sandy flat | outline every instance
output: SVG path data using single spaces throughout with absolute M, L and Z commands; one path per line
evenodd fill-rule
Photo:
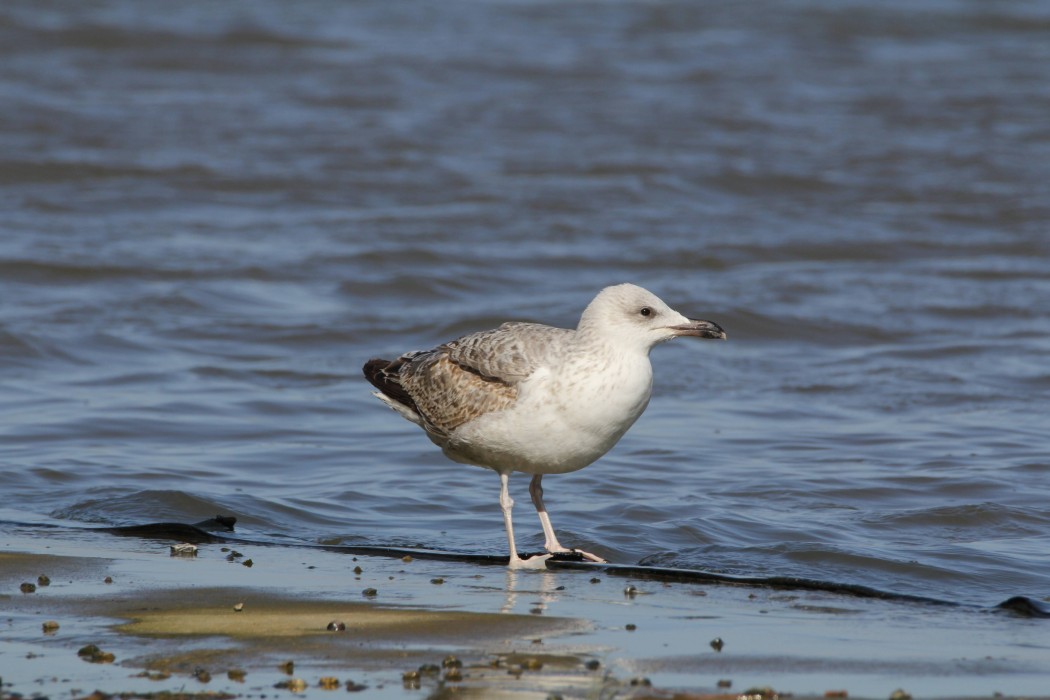
M 107 693 L 208 692 L 255 698 L 296 687 L 295 695 L 322 695 L 333 682 L 388 698 L 453 697 L 503 698 L 592 697 L 615 698 L 723 697 L 781 692 L 798 698 L 847 695 L 852 698 L 886 698 L 899 687 L 917 697 L 1044 697 L 1050 662 L 1046 622 L 985 611 L 861 599 L 827 593 L 634 580 L 593 571 L 514 572 L 477 564 L 348 555 L 311 547 L 201 545 L 196 557 L 170 557 L 169 542 L 112 537 L 108 534 L 0 528 L 0 676 L 3 692 L 79 698 L 96 689 Z M 90 663 L 76 653 L 89 643 L 112 655 L 110 663 Z M 37 582 L 43 574 L 50 582 L 24 594 L 20 585 Z M 344 631 L 328 631 L 331 621 L 344 623 Z

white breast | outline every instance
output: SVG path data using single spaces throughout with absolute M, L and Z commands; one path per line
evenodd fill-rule
M 497 469 L 507 469 L 532 473 L 561 473 L 578 470 L 590 464 L 612 448 L 646 408 L 651 394 L 652 371 L 647 354 L 610 353 L 582 355 L 578 360 L 566 362 L 555 370 L 543 367 L 522 383 L 517 403 L 511 409 L 487 415 L 461 427 L 444 450 L 454 460 Z

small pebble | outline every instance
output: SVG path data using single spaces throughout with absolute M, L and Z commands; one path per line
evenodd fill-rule
M 170 557 L 180 556 L 191 557 L 197 556 L 198 549 L 195 545 L 188 543 L 179 543 L 170 546 Z
M 239 683 L 243 683 L 245 679 L 246 675 L 245 671 L 241 669 L 232 669 L 227 671 L 227 677 L 231 680 Z
M 635 597 L 637 595 L 638 591 L 636 587 L 632 585 L 629 585 L 624 588 L 624 595 L 631 598 Z
M 462 667 L 462 661 L 453 655 L 448 655 L 442 662 L 442 666 L 446 668 L 457 668 Z
M 342 685 L 338 678 L 330 676 L 320 677 L 318 684 L 319 687 L 325 690 L 333 690 L 337 689 Z
M 593 584 L 597 584 L 601 582 L 601 579 L 597 577 L 594 577 L 590 579 L 590 583 Z
M 341 621 L 336 621 L 334 620 L 327 624 L 327 631 L 334 631 L 341 632 L 346 630 L 346 624 Z
M 539 607 L 534 607 L 536 608 L 531 608 L 529 612 L 534 615 L 539 615 L 543 613 L 543 609 Z
M 890 700 L 912 700 L 912 695 L 902 689 L 897 689 L 892 692 L 890 696 Z
M 441 669 L 435 664 L 424 664 L 419 667 L 418 672 L 419 674 L 429 676 L 435 676 L 439 674 Z
M 711 648 L 715 650 L 716 652 L 720 652 L 724 646 L 724 641 L 720 638 L 716 638 L 711 640 L 710 644 Z
M 717 687 L 722 688 L 730 688 L 732 685 L 732 679 L 721 679 L 717 681 Z
M 404 555 L 401 560 L 406 563 L 409 563 L 413 561 L 413 558 L 409 555 Z
M 649 687 L 652 685 L 650 679 L 644 677 L 632 678 L 629 685 L 634 686 L 640 686 Z
M 418 689 L 420 686 L 420 675 L 418 671 L 407 671 L 402 674 L 402 680 L 405 687 L 412 689 Z
M 110 576 L 106 576 L 104 579 L 104 583 L 107 584 L 112 584 L 114 579 Z
M 601 667 L 601 663 L 595 659 L 591 659 L 584 664 L 586 669 L 592 671 L 597 670 Z
M 288 675 L 292 675 L 294 672 L 294 661 L 288 661 L 283 663 L 278 666 L 278 670 Z
M 196 677 L 199 682 L 204 683 L 208 683 L 212 679 L 210 672 L 203 668 L 198 668 L 193 671 L 193 676 Z
M 629 623 L 625 625 L 625 629 L 628 631 L 634 631 L 638 628 L 637 627 L 634 623 Z
M 36 592 L 37 587 L 34 583 L 25 582 L 20 585 L 20 591 L 26 594 Z
M 86 661 L 93 663 L 111 663 L 116 660 L 114 654 L 102 651 L 97 645 L 89 644 L 78 650 L 77 654 Z
M 375 597 L 378 593 L 377 589 L 369 587 L 363 590 L 362 593 L 365 597 Z
M 59 629 L 60 626 L 58 622 L 53 620 L 49 620 L 42 623 L 42 628 L 44 633 L 48 634 L 52 634 Z
M 353 571 L 356 575 L 360 575 L 363 571 L 363 570 L 359 565 L 354 567 Z
M 346 680 L 346 690 L 349 692 L 359 692 L 367 689 L 369 687 L 367 685 L 355 683 L 353 680 Z
M 232 607 L 235 612 L 239 612 L 243 611 L 244 607 L 244 603 L 243 602 L 239 602 Z
M 273 686 L 277 688 L 287 689 L 296 693 L 300 693 L 306 690 L 308 686 L 305 680 L 298 678 L 292 678 L 287 680 L 278 682 Z
M 439 578 L 432 578 L 430 581 L 431 584 L 440 585 L 444 583 L 446 579 L 442 578 L 438 577 Z
M 253 560 L 249 558 L 242 562 L 242 565 L 246 567 L 251 568 L 254 564 Z
M 41 587 L 45 587 L 50 585 L 51 581 L 49 577 L 42 574 L 38 576 L 37 585 Z

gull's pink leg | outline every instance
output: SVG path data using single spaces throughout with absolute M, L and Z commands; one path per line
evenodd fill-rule
M 500 472 L 501 488 L 499 501 L 503 513 L 509 546 L 509 568 L 514 569 L 530 568 L 537 569 L 545 568 L 545 561 L 550 555 L 531 557 L 527 560 L 520 558 L 517 552 L 513 530 L 512 519 L 512 510 L 514 502 L 509 493 L 509 473 Z
M 578 552 L 587 560 L 604 563 L 604 559 L 590 553 L 566 548 L 559 543 L 551 523 L 543 501 L 542 474 L 535 474 L 531 480 L 529 490 L 532 501 L 537 511 L 546 539 L 545 546 L 546 551 L 553 553 L 566 552 Z

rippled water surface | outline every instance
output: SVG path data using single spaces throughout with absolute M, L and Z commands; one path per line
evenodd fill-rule
M 584 471 L 546 479 L 547 501 L 563 540 L 611 558 L 750 574 L 801 575 L 989 604 L 1015 594 L 1050 596 L 1050 322 L 1050 11 L 1044 2 L 682 2 L 156 3 L 130 2 L 4 2 L 0 12 L 0 484 L 6 509 L 63 520 L 122 523 L 235 514 L 244 532 L 325 542 L 398 543 L 494 553 L 505 548 L 494 473 L 448 462 L 419 431 L 374 400 L 358 369 L 366 359 L 425 347 L 514 318 L 572 326 L 591 297 L 605 285 L 629 280 L 650 288 L 687 315 L 715 319 L 729 331 L 729 343 L 678 342 L 654 349 L 655 395 L 646 414 L 610 454 Z M 537 550 L 544 542 L 520 475 L 513 481 L 520 547 Z

